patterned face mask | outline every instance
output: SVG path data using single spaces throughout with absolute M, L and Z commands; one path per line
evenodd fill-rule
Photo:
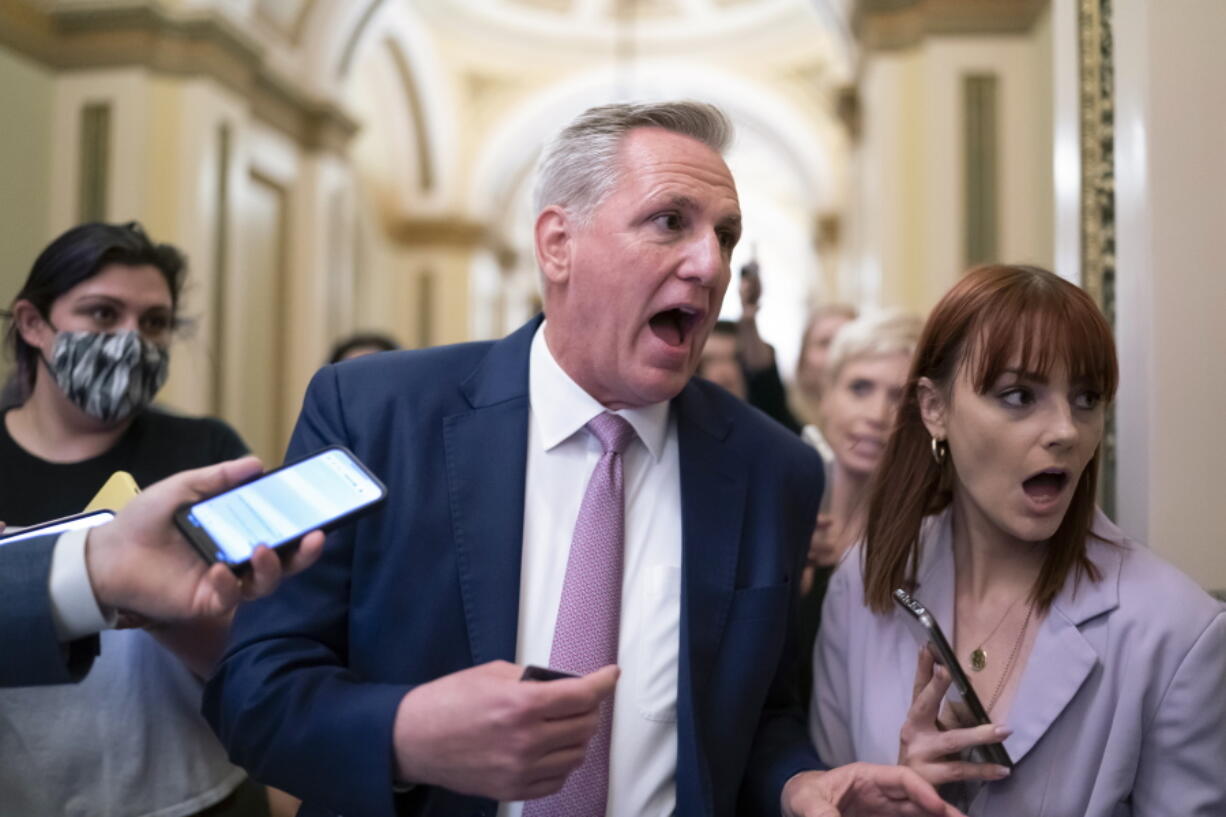
M 137 331 L 129 330 L 114 333 L 102 333 L 83 331 L 57 333 L 48 367 L 60 388 L 70 401 L 91 416 L 104 422 L 123 420 L 148 405 L 168 377 L 169 349 L 144 338 Z

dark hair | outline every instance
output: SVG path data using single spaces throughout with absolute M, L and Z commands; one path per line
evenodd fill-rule
M 399 344 L 391 337 L 380 333 L 369 332 L 367 333 L 358 333 L 342 339 L 335 344 L 330 355 L 329 363 L 336 363 L 341 361 L 352 351 L 359 348 L 371 347 L 379 351 L 393 351 L 400 348 Z
M 733 321 L 720 319 L 716 321 L 711 330 L 711 335 L 737 336 L 738 332 L 737 324 Z
M 1023 371 L 1046 375 L 1056 363 L 1063 363 L 1072 379 L 1083 379 L 1100 394 L 1105 405 L 1113 398 L 1118 382 L 1118 366 L 1112 329 L 1089 294 L 1045 269 L 1025 266 L 989 265 L 970 270 L 936 305 L 921 335 L 894 428 L 871 486 L 864 547 L 864 586 L 866 603 L 881 614 L 890 609 L 893 589 L 915 586 L 920 552 L 919 536 L 924 517 L 942 511 L 951 503 L 955 467 L 951 459 L 942 468 L 931 455 L 931 437 L 921 418 L 917 382 L 926 376 L 948 395 L 958 374 L 965 369 L 974 388 L 982 395 L 1019 356 Z M 1096 451 L 1080 477 L 1069 508 L 1048 545 L 1044 562 L 1030 595 L 1039 611 L 1046 611 L 1071 573 L 1076 583 L 1085 575 L 1096 581 L 1100 576 L 1084 550 L 1094 515 L 1100 448 Z
M 177 316 L 179 298 L 186 272 L 185 257 L 171 244 L 157 244 L 150 240 L 139 223 L 111 224 L 94 222 L 73 227 L 52 241 L 37 258 L 24 285 L 14 298 L 12 305 L 23 299 L 32 304 L 44 318 L 48 318 L 54 301 L 69 290 L 113 264 L 132 266 L 152 265 L 164 276 L 171 294 L 173 315 Z M 3 315 L 8 322 L 4 343 L 16 362 L 15 380 L 24 400 L 33 388 L 39 352 L 22 339 L 10 310 Z

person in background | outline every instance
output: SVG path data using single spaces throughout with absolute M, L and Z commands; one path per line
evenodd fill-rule
M 802 688 L 806 701 L 811 692 L 811 656 L 820 621 L 822 603 L 829 577 L 842 555 L 863 532 L 868 484 L 882 457 L 904 387 L 912 353 L 919 338 L 922 322 L 914 315 L 894 310 L 867 314 L 842 325 L 831 344 L 825 369 L 821 421 L 832 455 L 826 463 L 826 490 L 811 541 L 807 562 L 801 576 L 800 632 Z
M 150 406 L 168 374 L 171 341 L 178 325 L 186 263 L 177 248 L 152 242 L 138 224 L 89 223 L 74 227 L 51 242 L 38 257 L 9 311 L 6 344 L 15 359 L 20 402 L 0 416 L 0 518 L 12 525 L 29 525 L 80 512 L 115 471 L 126 470 L 143 487 L 176 473 L 245 455 L 247 446 L 231 428 L 219 420 L 179 416 Z M 0 691 L 0 757 L 0 815 L 72 813 L 116 817 L 192 814 L 211 807 L 219 814 L 260 814 L 266 806 L 262 788 L 247 785 L 245 772 L 232 765 L 199 714 L 202 677 L 209 674 L 224 642 L 230 615 L 182 620 L 143 629 L 108 630 L 101 634 L 102 650 L 88 676 L 77 685 Z
M 791 409 L 793 414 L 803 422 L 802 437 L 817 450 L 827 462 L 832 458 L 832 453 L 826 444 L 818 426 L 820 405 L 825 381 L 825 373 L 830 344 L 840 328 L 846 323 L 856 318 L 858 313 L 853 306 L 833 303 L 815 308 L 810 314 L 803 334 L 800 354 L 798 358 L 794 388 L 791 394 Z
M 0 681 L 0 687 L 78 682 L 89 670 L 100 648 L 97 633 L 115 625 L 118 610 L 160 625 L 227 614 L 239 602 L 271 593 L 284 573 L 295 573 L 313 562 L 322 551 L 323 535 L 317 532 L 305 537 L 285 566 L 268 548 L 258 548 L 251 560 L 251 569 L 239 577 L 224 564 L 207 566 L 173 523 L 173 514 L 182 505 L 205 499 L 258 475 L 263 470 L 257 458 L 249 457 L 177 474 L 149 487 L 107 522 L 89 530 L 0 543 Z M 108 747 L 97 746 L 99 755 Z
M 759 409 L 794 433 L 800 433 L 801 427 L 789 410 L 787 390 L 779 375 L 774 349 L 761 338 L 756 322 L 762 290 L 759 266 L 755 260 L 742 267 L 739 288 L 742 307 L 741 317 L 736 321 L 718 321 L 706 342 L 697 374 L 727 388 L 731 393 Z
M 379 352 L 399 350 L 401 346 L 390 336 L 381 333 L 367 332 L 352 335 L 340 340 L 333 346 L 328 363 L 335 363 Z
M 898 760 L 916 770 L 974 817 L 1158 817 L 1218 817 L 1226 813 L 1226 693 L 1226 608 L 1150 549 L 1124 535 L 1095 505 L 1104 423 L 1119 377 L 1112 329 L 1088 294 L 1046 269 L 995 264 L 970 271 L 937 303 L 918 344 L 895 426 L 872 484 L 864 541 L 852 548 L 831 579 L 815 653 L 811 735 L 827 762 Z M 891 596 L 903 587 L 936 618 L 992 722 L 969 727 L 942 701 L 952 677 L 912 635 Z M 961 749 L 1002 741 L 1013 769 L 959 758 Z
M 735 322 L 720 319 L 714 325 L 710 335 L 704 344 L 697 374 L 722 387 L 738 399 L 747 400 L 747 388 L 746 377 L 737 348 L 738 329 Z

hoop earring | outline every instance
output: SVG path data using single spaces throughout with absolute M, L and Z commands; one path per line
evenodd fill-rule
M 933 458 L 938 466 L 943 466 L 948 453 L 948 444 L 943 440 L 938 440 L 935 436 L 931 438 L 931 450 Z

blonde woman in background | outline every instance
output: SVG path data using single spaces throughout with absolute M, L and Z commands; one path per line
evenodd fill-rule
M 807 698 L 810 687 L 811 654 L 820 621 L 822 602 L 830 573 L 864 526 L 866 488 L 882 456 L 904 388 L 911 356 L 923 325 L 918 317 L 901 311 L 884 311 L 864 316 L 843 324 L 833 339 L 825 362 L 823 397 L 818 417 L 822 436 L 830 454 L 823 454 L 827 472 L 826 489 L 800 585 L 802 597 L 800 623 L 802 657 L 802 692 Z
M 831 453 L 817 425 L 819 408 L 823 391 L 831 344 L 839 329 L 858 316 L 856 308 L 846 304 L 833 303 L 816 307 L 811 311 L 802 336 L 802 344 L 797 363 L 794 388 L 790 392 L 790 406 L 792 414 L 802 422 L 802 437 L 820 452 L 824 459 L 830 461 Z

